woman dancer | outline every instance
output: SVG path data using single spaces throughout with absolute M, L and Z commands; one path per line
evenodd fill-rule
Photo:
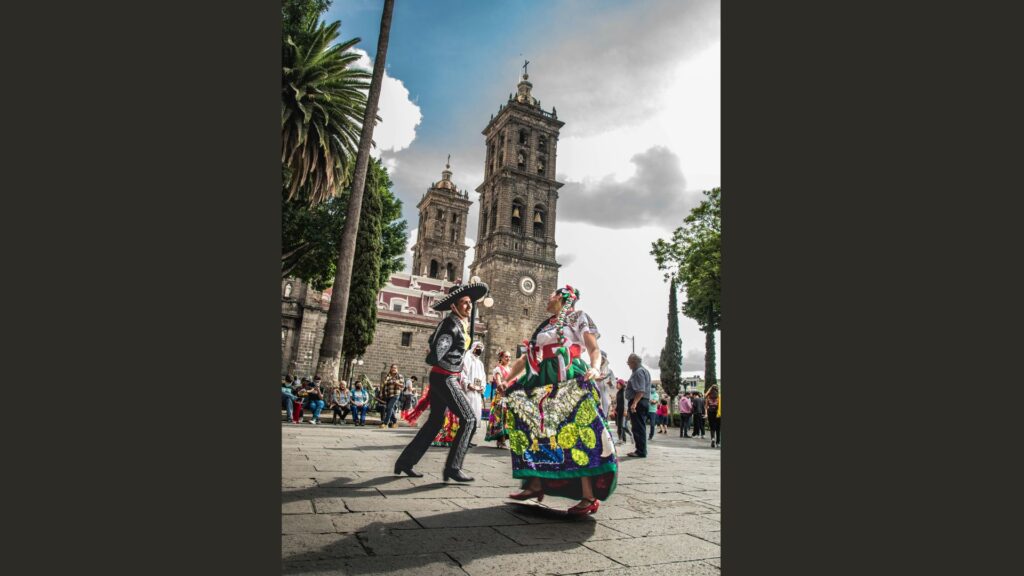
M 602 361 L 598 344 L 599 331 L 590 316 L 574 307 L 581 293 L 568 285 L 550 294 L 546 310 L 553 315 L 536 328 L 527 345 L 527 353 L 516 360 L 510 370 L 513 376 L 524 375 L 506 389 L 506 424 L 512 455 L 513 477 L 522 480 L 521 491 L 508 497 L 519 500 L 534 498 L 540 501 L 546 493 L 581 500 L 568 513 L 576 515 L 592 514 L 598 510 L 600 500 L 606 500 L 615 490 L 617 478 L 617 459 L 594 380 L 600 376 Z
M 485 441 L 497 440 L 496 448 L 501 449 L 507 448 L 505 441 L 508 435 L 505 429 L 505 406 L 504 395 L 507 382 L 510 378 L 511 374 L 509 366 L 511 358 L 509 352 L 503 350 L 498 353 L 499 365 L 493 370 L 491 382 L 492 400 L 486 433 Z

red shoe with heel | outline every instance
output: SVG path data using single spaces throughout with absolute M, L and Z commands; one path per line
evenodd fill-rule
M 596 513 L 599 508 L 599 501 L 596 499 L 589 499 L 583 498 L 581 503 L 568 509 L 567 513 L 571 515 L 586 515 Z M 590 501 L 588 505 L 580 506 L 582 502 Z
M 544 494 L 542 490 L 536 490 L 529 489 L 520 491 L 519 493 L 509 494 L 508 497 L 515 500 L 524 501 L 532 498 L 536 498 L 538 502 L 542 501 L 544 497 Z

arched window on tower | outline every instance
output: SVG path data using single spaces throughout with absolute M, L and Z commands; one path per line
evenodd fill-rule
M 538 175 L 544 175 L 546 170 L 546 157 L 540 156 L 537 160 L 537 171 Z
M 547 152 L 547 136 L 542 134 L 538 136 L 538 141 L 537 150 L 541 152 Z
M 293 288 L 293 284 L 291 283 L 287 283 L 284 289 L 284 297 L 288 299 L 291 295 Z
M 452 263 L 448 263 L 446 266 L 446 279 L 449 281 L 454 281 L 455 275 L 454 267 Z
M 497 218 L 498 208 L 496 200 L 492 207 L 491 216 L 491 230 L 493 234 L 497 229 Z
M 439 278 L 439 263 L 435 260 L 431 260 L 430 267 L 429 276 L 436 279 Z
M 523 231 L 522 221 L 526 213 L 525 208 L 521 201 L 515 200 L 513 203 L 513 207 L 511 217 L 511 224 L 513 233 L 522 235 Z
M 452 222 L 450 233 L 450 242 L 456 242 L 456 236 L 458 232 L 459 228 L 459 216 L 457 215 L 453 215 Z
M 518 133 L 519 139 L 519 145 L 523 145 L 527 144 L 528 140 L 528 132 L 524 129 L 520 129 Z
M 486 207 L 481 210 L 482 219 L 481 217 L 481 236 L 487 235 L 488 225 L 488 218 L 489 212 Z
M 533 222 L 533 235 L 537 238 L 545 238 L 545 211 L 543 205 L 538 205 L 534 207 Z
M 521 149 L 517 154 L 517 165 L 518 169 L 522 170 L 526 170 L 526 158 L 524 153 Z

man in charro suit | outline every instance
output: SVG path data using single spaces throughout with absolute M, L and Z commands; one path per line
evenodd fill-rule
M 430 413 L 428 419 L 399 457 L 395 465 L 394 473 L 418 477 L 423 476 L 414 469 L 415 464 L 420 460 L 443 425 L 446 408 L 457 416 L 461 425 L 450 448 L 443 473 L 444 481 L 451 479 L 460 482 L 468 482 L 474 480 L 461 472 L 462 464 L 477 425 L 477 417 L 473 417 L 473 411 L 460 385 L 460 376 L 463 365 L 463 358 L 470 346 L 469 319 L 473 302 L 484 297 L 489 290 L 485 283 L 451 286 L 446 297 L 432 307 L 436 311 L 450 310 L 449 314 L 444 317 L 429 340 L 429 352 L 425 361 L 432 366 L 429 376 L 429 393 Z

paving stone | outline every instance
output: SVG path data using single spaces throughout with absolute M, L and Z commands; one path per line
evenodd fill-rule
M 496 554 L 493 550 L 481 549 L 450 551 L 449 555 L 461 564 L 463 570 L 471 576 L 493 576 L 497 574 L 504 576 L 511 576 L 521 574 L 541 575 L 548 574 L 568 574 L 580 572 L 582 567 L 588 570 L 599 570 L 615 568 L 617 564 L 605 557 L 575 543 L 567 543 L 520 547 L 511 553 Z
M 324 576 L 420 576 L 427 574 L 434 576 L 466 576 L 465 572 L 446 554 L 437 553 L 403 556 L 385 556 L 354 558 L 326 562 L 322 561 L 284 562 L 282 573 L 291 576 L 313 575 Z
M 375 531 L 384 531 L 394 529 L 421 529 L 420 525 L 404 512 L 385 511 L 381 512 L 355 512 L 344 514 L 331 515 L 335 529 L 338 533 Z
M 612 539 L 628 538 L 629 536 L 589 519 L 573 519 L 569 521 L 535 525 L 507 526 L 494 526 L 496 531 L 525 546 L 571 542 L 581 542 Z
M 289 491 L 295 489 L 312 488 L 317 486 L 316 480 L 310 477 L 303 477 L 290 477 L 282 478 L 282 491 Z
M 282 502 L 282 514 L 310 514 L 314 513 L 311 500 L 296 500 L 294 501 L 286 501 Z
M 518 491 L 518 484 L 515 484 L 510 487 L 485 487 L 469 485 L 464 486 L 463 489 L 468 495 L 483 498 L 506 498 L 509 493 Z
M 300 558 L 304 561 L 312 561 L 329 558 L 354 557 L 366 557 L 367 553 L 354 534 L 296 534 L 282 536 L 282 559 L 286 561 L 290 558 Z
M 375 556 L 403 555 L 421 553 L 446 552 L 450 554 L 458 550 L 486 550 L 493 554 L 505 550 L 522 548 L 522 547 L 490 527 L 480 527 L 469 530 L 453 530 L 446 528 L 411 530 L 396 530 L 386 534 L 371 532 L 358 534 L 364 546 Z
M 384 488 L 379 488 L 378 491 L 388 498 L 407 498 L 411 499 L 434 498 L 441 499 L 464 498 L 471 495 L 460 485 L 440 483 L 432 483 L 415 487 L 398 489 Z
M 525 521 L 501 508 L 479 508 L 472 511 L 455 515 L 448 511 L 409 511 L 413 518 L 425 528 L 441 528 L 445 527 L 454 528 L 485 526 L 526 525 Z
M 374 498 L 352 498 L 330 497 L 323 498 L 317 497 L 312 500 L 315 511 L 320 514 L 340 513 L 351 512 L 346 505 L 346 500 L 356 501 L 360 501 L 369 499 L 383 501 L 384 499 L 381 495 Z M 368 511 L 374 509 L 370 506 L 369 509 L 364 508 L 362 511 Z
M 670 535 L 645 537 L 641 540 L 633 539 L 607 540 L 588 542 L 583 545 L 622 564 L 629 566 L 639 566 L 714 558 L 720 556 L 720 546 L 708 542 L 687 534 Z
M 445 500 L 421 499 L 397 499 L 345 498 L 345 503 L 348 509 L 354 512 L 385 511 L 453 511 L 462 510 L 457 506 Z
M 329 533 L 335 532 L 335 528 L 330 516 L 319 514 L 291 514 L 282 517 L 282 534 L 306 534 Z
M 690 561 L 688 562 L 675 562 L 675 563 L 604 570 L 596 572 L 586 572 L 583 576 L 719 576 L 721 572 L 720 567 L 709 561 Z
M 594 516 L 599 523 L 631 537 L 641 537 L 676 534 L 692 533 L 702 531 L 720 530 L 722 524 L 695 514 L 685 514 L 679 515 L 671 514 L 671 515 L 641 518 L 610 520 Z M 604 511 L 602 507 L 598 514 Z
M 721 546 L 721 530 L 703 530 L 701 531 L 696 531 L 688 532 L 688 534 Z

